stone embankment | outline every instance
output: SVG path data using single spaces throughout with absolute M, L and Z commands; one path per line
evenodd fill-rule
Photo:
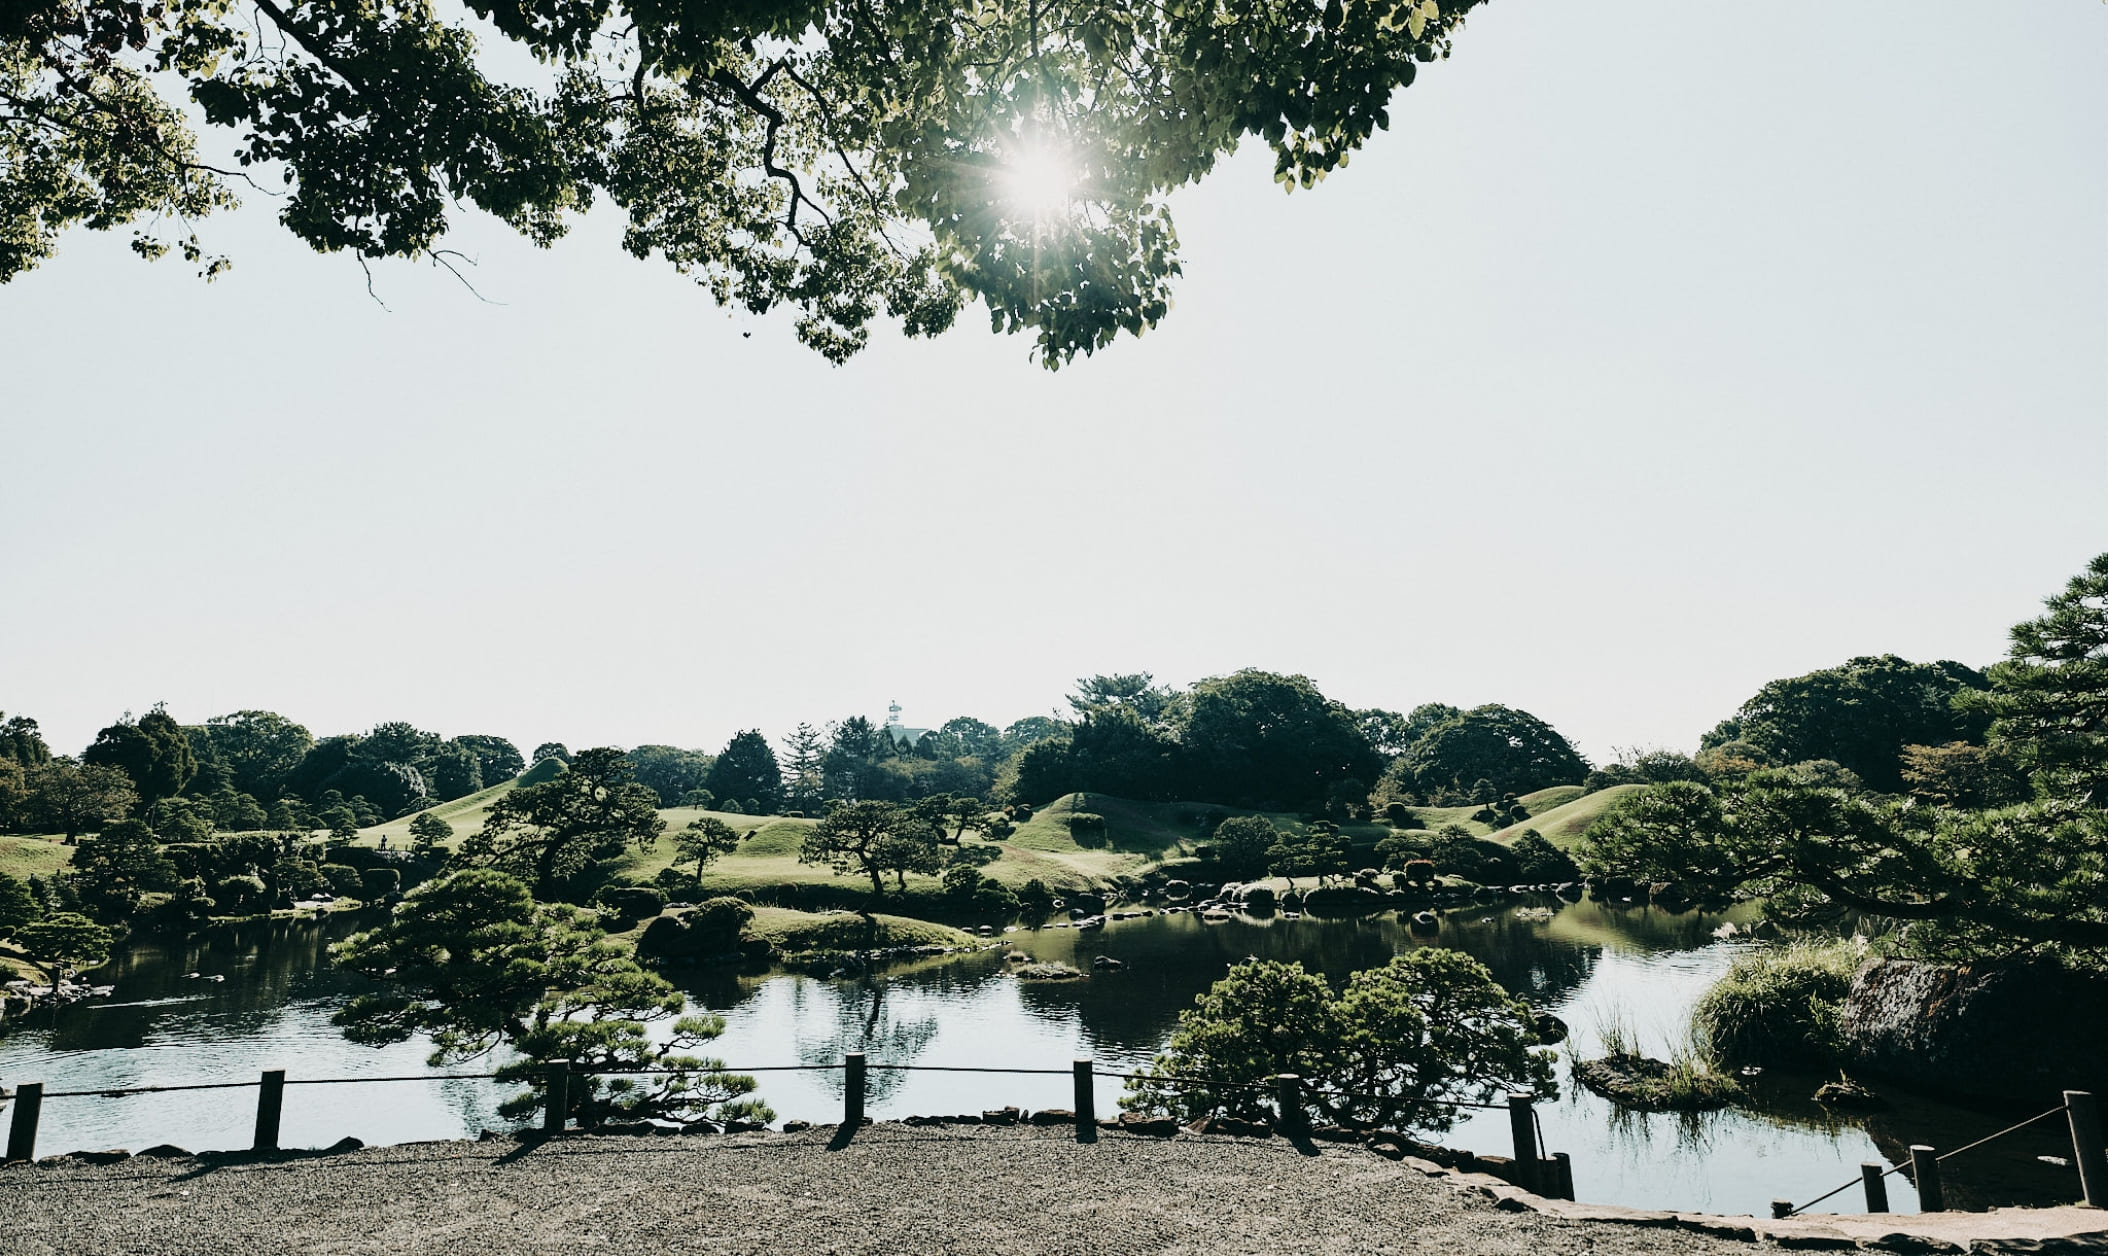
M 1487 1175 L 1459 1172 L 1385 1148 L 1228 1136 L 1151 1137 L 1113 1130 L 1085 1145 L 1070 1130 L 1022 1125 L 878 1123 L 843 1141 L 834 1129 L 708 1137 L 569 1136 L 545 1142 L 500 1138 L 284 1156 L 188 1156 L 171 1148 L 124 1159 L 65 1157 L 0 1170 L 0 1248 L 10 1256 L 328 1253 L 821 1253 L 1122 1256 L 1145 1253 L 1440 1253 L 1444 1256 L 1547 1256 L 1609 1253 L 1744 1256 L 1774 1247 L 1932 1251 L 2108 1251 L 2108 1214 L 2078 1210 L 1767 1221 L 1643 1212 L 1538 1199 Z

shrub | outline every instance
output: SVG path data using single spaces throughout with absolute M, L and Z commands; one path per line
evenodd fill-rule
M 941 879 L 942 892 L 948 897 L 962 900 L 971 898 L 978 889 L 984 879 L 976 867 L 965 865 L 954 865 L 943 872 Z
M 1212 856 L 1221 860 L 1234 874 L 1243 875 L 1263 869 L 1267 861 L 1267 853 L 1280 839 L 1280 835 L 1270 820 L 1263 816 L 1237 816 L 1225 820 L 1217 826 L 1212 847 Z
M 1552 1052 L 1540 1050 L 1530 1006 L 1509 996 L 1480 962 L 1459 952 L 1425 947 L 1353 975 L 1336 994 L 1322 976 L 1292 965 L 1254 959 L 1238 965 L 1182 1013 L 1167 1050 L 1130 1083 L 1122 1107 L 1189 1119 L 1217 1114 L 1252 1120 L 1275 1118 L 1263 1081 L 1279 1073 L 1298 1073 L 1310 1086 L 1306 1096 L 1326 1122 L 1360 1127 L 1448 1129 L 1456 1118 L 1450 1100 L 1487 1101 L 1502 1090 L 1527 1088 L 1547 1097 L 1557 1095 Z M 1232 1084 L 1219 1090 L 1163 1080 L 1200 1077 Z
M 1425 853 L 1412 841 L 1397 834 L 1379 840 L 1374 847 L 1374 853 L 1386 868 L 1400 868 L 1410 861 L 1422 858 Z
M 1407 862 L 1401 875 L 1409 882 L 1416 884 L 1428 884 L 1436 878 L 1436 867 L 1432 861 L 1424 858 L 1411 860 Z
M 379 900 L 400 889 L 401 879 L 400 872 L 394 868 L 373 867 L 364 869 L 361 873 L 361 897 L 370 900 Z
M 658 915 L 669 901 L 664 889 L 649 886 L 614 884 L 603 887 L 595 896 L 599 903 L 615 912 L 621 919 L 631 922 Z
M 222 912 L 231 915 L 253 914 L 269 908 L 268 891 L 262 879 L 252 875 L 240 875 L 225 878 L 215 883 L 212 898 Z
M 1529 828 L 1511 844 L 1510 849 L 1522 881 L 1532 883 L 1577 881 L 1581 875 L 1574 860 L 1535 830 Z
M 1033 817 L 1033 809 L 1029 803 L 1017 803 L 1012 810 L 1014 818 L 1021 823 L 1030 821 Z
M 1109 841 L 1105 817 L 1097 813 L 1083 812 L 1073 812 L 1066 817 L 1071 837 L 1080 846 L 1096 848 L 1106 846 Z
M 270 870 L 270 880 L 280 895 L 296 900 L 308 899 L 315 893 L 330 890 L 330 884 L 323 876 L 318 865 L 287 854 L 276 861 Z
M 1725 1062 L 1821 1068 L 1842 1057 L 1838 1021 L 1855 972 L 1865 955 L 1864 944 L 1853 940 L 1799 941 L 1750 952 L 1738 958 L 1726 975 L 1702 996 L 1693 1012 L 1693 1029 L 1709 1053 Z
M 668 866 L 654 876 L 653 884 L 668 895 L 669 902 L 675 898 L 688 896 L 698 889 L 700 883 L 692 870 Z
M 1048 886 L 1040 878 L 1032 878 L 1027 881 L 1017 894 L 1021 910 L 1029 916 L 1043 916 L 1051 912 L 1053 895 Z
M 359 870 L 348 865 L 335 863 L 324 863 L 319 871 L 329 885 L 333 894 L 345 897 L 358 897 L 363 889 L 363 883 Z
M 972 907 L 975 915 L 986 918 L 1007 918 L 1018 913 L 1021 907 L 1021 901 L 1019 895 L 1001 882 L 984 878 L 973 894 Z
M 1407 804 L 1399 801 L 1393 801 L 1386 804 L 1382 810 L 1385 821 L 1397 828 L 1406 829 L 1419 827 L 1417 816 Z
M 721 896 L 707 900 L 685 915 L 690 928 L 703 937 L 724 943 L 723 949 L 729 950 L 736 946 L 746 927 L 753 918 L 753 909 L 741 899 Z

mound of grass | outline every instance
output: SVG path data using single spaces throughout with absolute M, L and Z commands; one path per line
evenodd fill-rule
M 0 871 L 21 880 L 33 875 L 48 876 L 71 863 L 75 848 L 64 845 L 60 837 L 45 838 L 21 836 L 0 837 Z
M 957 929 L 911 918 L 884 914 L 868 915 L 847 911 L 805 912 L 779 907 L 755 906 L 753 919 L 745 930 L 747 936 L 765 939 L 784 952 L 821 951 L 850 951 L 905 946 L 957 946 L 973 944 L 977 939 Z
M 1559 848 L 1570 852 L 1578 847 L 1587 828 L 1603 815 L 1616 800 L 1628 793 L 1646 787 L 1638 785 L 1620 785 L 1577 796 L 1541 812 L 1533 805 L 1530 818 L 1493 833 L 1493 839 L 1508 844 L 1528 829 L 1535 829 Z M 1579 787 L 1558 787 L 1562 789 L 1575 789 Z M 1540 791 L 1541 795 L 1556 791 Z
M 1010 971 L 1020 980 L 1058 982 L 1084 979 L 1088 974 L 1068 964 L 1058 961 L 1046 962 L 1032 962 L 1013 966 Z
M 449 845 L 482 829 L 495 802 L 518 787 L 525 780 L 524 776 L 491 786 L 479 792 L 433 806 L 428 811 L 453 827 L 454 835 Z M 414 813 L 362 830 L 359 839 L 361 844 L 376 845 L 382 836 L 388 836 L 391 847 L 410 845 L 409 825 L 418 813 Z
M 515 779 L 515 783 L 521 785 L 532 785 L 545 783 L 568 769 L 562 760 L 553 757 L 542 760 L 531 766 Z
M 1855 972 L 1867 954 L 1864 944 L 1852 938 L 1793 942 L 1750 952 L 1738 958 L 1725 976 L 1703 995 L 1691 1014 L 1694 1034 L 1713 1058 L 1737 1063 L 1822 1069 L 1843 1057 L 1838 1021 Z
M 811 822 L 791 819 L 776 819 L 763 824 L 741 843 L 740 853 L 750 856 L 770 855 L 796 857 L 801 849 L 806 834 L 812 826 Z
M 1553 786 L 1523 795 L 1518 799 L 1533 817 L 1585 796 L 1586 790 L 1582 785 Z

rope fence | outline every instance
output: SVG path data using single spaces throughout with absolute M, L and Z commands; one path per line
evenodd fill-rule
M 2094 1208 L 2108 1206 L 2108 1151 L 2104 1146 L 2095 1097 L 2087 1091 L 2064 1091 L 2064 1103 L 1942 1154 L 1930 1145 L 1911 1144 L 1909 1162 L 1884 1169 L 1877 1163 L 1861 1164 L 1861 1175 L 1797 1207 L 1788 1200 L 1773 1200 L 1772 1213 L 1777 1220 L 1798 1215 L 1858 1185 L 1864 1186 L 1868 1213 L 1889 1212 L 1885 1179 L 1909 1170 L 1908 1178 L 1918 1193 L 1921 1212 L 1945 1211 L 1944 1186 L 1940 1166 L 1946 1161 L 2054 1117 L 2063 1116 L 2069 1123 L 2083 1203 Z
M 839 1063 L 654 1068 L 574 1067 L 563 1062 L 542 1067 L 544 1134 L 564 1133 L 579 1109 L 588 1128 L 594 1119 L 588 1095 L 581 1089 L 574 1100 L 572 1077 L 685 1076 L 727 1073 L 839 1072 L 844 1075 L 842 1129 L 852 1131 L 863 1124 L 869 1072 L 973 1074 L 1073 1078 L 1074 1107 L 1062 1119 L 1073 1119 L 1080 1140 L 1096 1139 L 1095 1083 L 1101 1079 L 1205 1090 L 1243 1092 L 1271 1100 L 1275 1129 L 1294 1138 L 1311 1134 L 1311 1107 L 1349 1102 L 1379 1105 L 1396 1102 L 1396 1097 L 1310 1086 L 1291 1073 L 1252 1083 L 1183 1075 L 1098 1070 L 1091 1059 L 1076 1059 L 1069 1069 L 869 1063 L 861 1053 L 849 1053 Z M 1860 1176 L 1798 1206 L 1787 1200 L 1771 1201 L 1774 1218 L 1796 1216 L 1861 1184 L 1866 1192 L 1868 1213 L 1888 1211 L 1886 1178 L 1907 1172 L 1925 1212 L 1945 1210 L 1941 1164 L 2060 1115 L 2069 1123 L 2083 1202 L 2094 1207 L 2108 1206 L 2108 1155 L 2093 1094 L 2066 1090 L 2062 1104 L 1944 1153 L 1922 1144 L 1911 1145 L 1909 1163 L 1888 1167 L 1864 1163 Z M 266 1070 L 257 1080 L 45 1091 L 40 1083 L 24 1083 L 14 1092 L 6 1161 L 32 1160 L 43 1101 L 255 1088 L 259 1090 L 253 1151 L 277 1151 L 284 1090 L 286 1086 L 514 1079 L 533 1070 L 516 1067 L 503 1070 L 362 1077 L 288 1078 L 283 1070 Z M 1515 1152 L 1510 1167 L 1518 1185 L 1541 1194 L 1573 1200 L 1571 1159 L 1564 1153 L 1545 1154 L 1546 1139 L 1533 1094 L 1514 1090 L 1500 1103 L 1455 1099 L 1418 1101 L 1451 1110 L 1508 1111 Z
M 1069 1069 L 1025 1067 L 870 1063 L 859 1053 L 849 1053 L 839 1063 L 661 1068 L 573 1067 L 565 1062 L 542 1067 L 544 1134 L 564 1132 L 582 1103 L 574 1103 L 573 1078 L 810 1072 L 836 1072 L 845 1074 L 843 1125 L 850 1130 L 862 1125 L 869 1072 L 970 1074 L 1073 1078 L 1075 1107 L 1063 1119 L 1074 1119 L 1079 1138 L 1094 1139 L 1097 1131 L 1095 1085 L 1099 1079 L 1261 1096 L 1271 1101 L 1275 1127 L 1293 1137 L 1311 1133 L 1311 1103 L 1347 1101 L 1382 1104 L 1392 1097 L 1309 1087 L 1299 1077 L 1284 1074 L 1258 1083 L 1184 1075 L 1096 1069 L 1094 1060 L 1077 1059 Z M 45 1100 L 134 1096 L 244 1089 L 258 1090 L 254 1151 L 277 1151 L 285 1087 L 303 1086 L 526 1079 L 518 1067 L 504 1070 L 351 1077 L 288 1077 L 284 1070 L 267 1070 L 254 1080 L 45 1091 L 40 1083 L 22 1083 L 14 1094 L 6 1160 L 32 1160 L 42 1106 Z M 1541 1157 L 1544 1138 L 1531 1093 L 1515 1092 L 1503 1104 L 1458 1100 L 1423 1101 L 1440 1107 L 1510 1112 L 1517 1138 L 1515 1171 L 1525 1187 L 1572 1198 L 1570 1162 L 1566 1156 Z

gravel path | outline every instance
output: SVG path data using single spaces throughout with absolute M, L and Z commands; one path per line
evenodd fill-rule
M 875 1124 L 842 1149 L 828 1148 L 829 1131 L 684 1138 L 572 1137 L 551 1144 L 433 1143 L 273 1161 L 130 1160 L 110 1165 L 13 1166 L 0 1171 L 0 1251 L 12 1256 L 64 1253 L 249 1256 L 271 1253 L 723 1253 L 899 1253 L 903 1256 L 1184 1253 L 1443 1253 L 1447 1256 L 1531 1256 L 1613 1252 L 1749 1256 L 1766 1248 L 1687 1231 L 1567 1220 L 1504 1210 L 1361 1148 L 1327 1146 L 1307 1155 L 1281 1141 L 1107 1134 L 1094 1145 L 1079 1145 L 1067 1130 Z

